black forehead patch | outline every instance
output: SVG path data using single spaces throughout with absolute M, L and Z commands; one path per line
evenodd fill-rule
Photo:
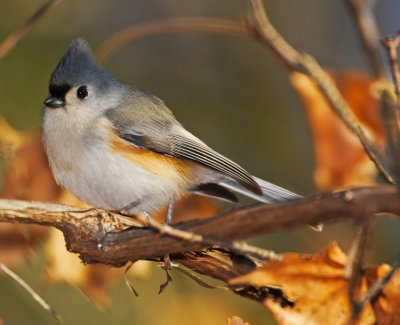
M 49 86 L 49 91 L 51 96 L 58 98 L 65 98 L 66 93 L 71 89 L 71 86 L 67 84 L 59 85 L 54 85 L 54 84 Z

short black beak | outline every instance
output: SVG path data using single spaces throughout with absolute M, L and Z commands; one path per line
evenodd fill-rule
M 47 107 L 55 109 L 56 108 L 64 107 L 65 105 L 65 100 L 57 97 L 49 96 L 44 102 L 44 103 Z

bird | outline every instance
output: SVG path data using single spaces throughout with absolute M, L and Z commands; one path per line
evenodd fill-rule
M 143 213 L 148 216 L 168 206 L 167 223 L 171 223 L 174 202 L 189 193 L 195 193 L 231 202 L 239 202 L 235 192 L 265 203 L 278 202 L 300 198 L 300 195 L 251 175 L 241 166 L 212 149 L 197 137 L 185 129 L 162 100 L 148 92 L 118 80 L 103 68 L 96 60 L 87 42 L 80 38 L 73 41 L 50 76 L 49 87 L 49 96 L 44 100 L 43 129 L 43 141 L 51 169 L 56 181 L 83 201 L 95 206 L 113 210 L 121 210 L 133 214 Z

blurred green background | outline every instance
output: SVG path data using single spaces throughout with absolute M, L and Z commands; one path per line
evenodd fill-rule
M 316 192 L 312 182 L 313 156 L 310 137 L 301 102 L 289 83 L 287 70 L 267 48 L 252 39 L 192 33 L 160 36 L 138 41 L 122 49 L 107 63 L 106 68 L 120 79 L 151 92 L 164 100 L 184 126 L 218 151 L 238 162 L 253 174 L 305 195 Z M 94 49 L 111 34 L 125 27 L 154 19 L 178 17 L 215 17 L 237 19 L 246 12 L 247 2 L 240 0 L 193 0 L 189 1 L 167 0 L 71 0 L 63 1 L 47 16 L 0 62 L 0 114 L 16 128 L 31 131 L 40 130 L 43 102 L 47 95 L 48 80 L 51 72 L 73 38 L 84 37 Z M 122 282 L 111 290 L 112 306 L 106 310 L 98 308 L 85 298 L 76 288 L 66 285 L 43 287 L 40 275 L 44 267 L 43 251 L 39 251 L 34 259 L 16 271 L 42 295 L 64 318 L 64 324 L 171 324 L 226 324 L 229 316 L 238 315 L 253 325 L 275 323 L 261 305 L 226 292 L 201 288 L 192 281 L 174 272 L 174 281 L 162 295 L 157 295 L 158 286 L 164 279 L 164 274 L 156 267 L 154 277 L 147 281 L 135 281 L 141 296 L 135 298 Z M 313 55 L 325 66 L 339 70 L 353 68 L 369 71 L 354 25 L 343 1 L 331 0 L 269 0 L 264 2 L 269 16 L 275 26 L 292 45 Z M 277 234 L 255 239 L 250 242 L 279 252 L 292 251 L 313 253 L 335 239 L 346 250 L 355 232 L 350 222 L 327 226 L 325 232 L 317 233 L 305 228 L 283 234 Z M 8 277 L 0 276 L 0 318 L 6 319 L 6 324 L 57 324 Z M 33 0 L 4 1 L 0 2 L 0 41 L 26 20 L 45 1 Z M 400 228 L 396 221 L 380 220 L 376 229 L 372 262 L 391 262 L 396 250 Z M 395 13 L 400 11 L 400 3 L 395 0 L 377 1 L 375 11 L 382 36 L 396 32 L 399 26 Z

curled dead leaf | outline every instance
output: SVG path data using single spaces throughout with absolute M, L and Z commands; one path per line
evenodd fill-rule
M 336 190 L 359 186 L 375 185 L 376 170 L 374 165 L 370 160 L 356 136 L 352 133 L 335 113 L 315 83 L 306 75 L 295 72 L 291 77 L 291 82 L 303 101 L 311 128 L 317 166 L 314 175 L 314 180 L 319 189 L 326 190 Z M 383 147 L 385 140 L 384 126 L 381 120 L 380 106 L 376 94 L 376 89 L 382 81 L 377 81 L 359 72 L 351 71 L 345 73 L 332 75 L 341 93 L 368 134 L 378 146 Z
M 271 285 L 281 288 L 286 295 L 295 302 L 293 306 L 283 305 L 277 301 L 268 298 L 264 300 L 263 304 L 273 315 L 279 324 L 322 324 L 333 325 L 347 324 L 352 312 L 352 305 L 349 299 L 349 281 L 344 274 L 347 258 L 346 254 L 335 244 L 331 244 L 323 253 L 312 255 L 302 255 L 291 253 L 282 254 L 283 262 L 274 262 L 268 263 L 246 275 L 230 280 L 230 285 L 252 285 L 257 288 Z M 367 303 L 359 317 L 354 324 L 397 324 L 400 318 L 400 275 L 398 271 L 383 290 L 381 295 L 371 303 Z M 384 277 L 390 269 L 386 264 L 378 267 L 372 267 L 367 270 L 366 275 L 361 277 L 355 293 L 355 299 L 361 300 L 369 288 L 375 281 Z

